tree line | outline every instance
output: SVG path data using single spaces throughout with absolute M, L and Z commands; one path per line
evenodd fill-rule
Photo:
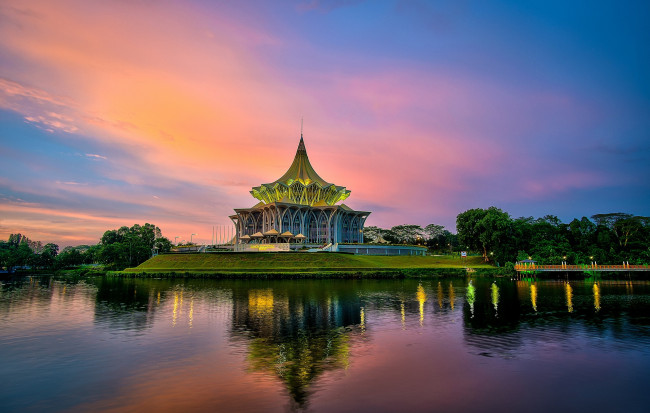
M 427 246 L 432 251 L 444 252 L 446 251 L 450 252 L 458 249 L 458 236 L 445 229 L 443 225 L 429 224 L 424 227 L 412 224 L 396 225 L 389 229 L 385 229 L 375 226 L 368 226 L 363 229 L 364 242 L 369 243 L 380 243 L 401 244 L 420 245 Z
M 596 214 L 590 217 L 577 218 L 568 223 L 563 223 L 557 216 L 549 215 L 539 218 L 528 217 L 512 218 L 507 212 L 495 207 L 484 209 L 478 208 L 465 211 L 457 216 L 456 224 L 457 234 L 453 234 L 440 225 L 430 224 L 424 227 L 417 225 L 399 225 L 388 229 L 372 226 L 364 227 L 364 241 L 370 243 L 381 243 L 427 245 L 430 251 L 441 253 L 463 250 L 482 255 L 487 262 L 501 265 L 531 258 L 539 264 L 587 264 L 591 263 L 614 264 L 625 262 L 632 264 L 650 264 L 650 217 L 621 213 Z
M 512 218 L 507 212 L 495 207 L 485 209 L 477 208 L 460 213 L 456 220 L 457 234 L 453 234 L 441 225 L 429 224 L 424 227 L 412 224 L 397 225 L 389 229 L 372 226 L 364 227 L 364 242 L 370 243 L 410 244 L 427 246 L 432 253 L 449 253 L 464 250 L 482 255 L 487 262 L 502 265 L 530 258 L 541 264 L 587 264 L 591 262 L 614 264 L 625 262 L 632 264 L 650 264 L 650 217 L 621 213 L 598 214 L 564 223 L 556 216 L 549 215 L 539 218 L 528 217 Z M 150 258 L 154 251 L 163 253 L 171 251 L 172 243 L 162 235 L 159 227 L 146 223 L 106 231 L 96 245 L 66 246 L 60 253 L 58 244 L 33 241 L 21 234 L 10 234 L 8 241 L 0 241 L 0 269 L 28 268 L 45 270 L 70 268 L 85 264 L 102 264 L 108 269 L 122 269 L 136 266 Z
M 86 264 L 103 264 L 105 268 L 118 270 L 136 266 L 150 258 L 155 250 L 162 253 L 171 251 L 172 244 L 168 239 L 162 236 L 160 228 L 152 224 L 146 223 L 142 225 L 136 224 L 131 227 L 123 226 L 119 229 L 105 231 L 98 244 L 90 245 L 69 246 L 60 251 L 58 244 L 48 243 L 44 245 L 39 241 L 33 241 L 21 234 L 10 234 L 8 241 L 0 241 L 0 268 L 5 268 L 9 271 L 18 268 L 26 268 L 40 270 L 52 270 L 70 268 Z
M 496 207 L 471 209 L 458 215 L 456 223 L 459 243 L 465 248 L 481 253 L 486 261 L 502 264 L 531 258 L 539 264 L 588 264 L 592 262 L 607 264 L 618 264 L 626 261 L 632 264 L 646 264 L 650 262 L 650 217 L 639 216 L 623 213 L 595 214 L 591 218 L 583 217 L 564 224 L 557 216 L 547 215 L 537 219 L 530 217 L 511 218 L 509 214 Z

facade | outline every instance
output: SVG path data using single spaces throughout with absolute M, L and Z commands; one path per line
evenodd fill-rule
M 317 174 L 309 162 L 302 135 L 293 162 L 285 174 L 275 181 L 252 188 L 251 193 L 260 202 L 251 208 L 235 209 L 236 215 L 229 216 L 236 228 L 236 244 L 261 244 L 298 242 L 312 244 L 363 243 L 363 229 L 365 221 L 370 212 L 353 210 L 344 204 L 336 204 L 350 196 L 350 191 L 343 187 L 328 183 Z

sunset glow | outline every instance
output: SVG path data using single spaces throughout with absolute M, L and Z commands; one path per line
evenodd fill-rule
M 159 226 L 167 237 L 210 243 L 213 225 L 227 225 L 234 208 L 250 207 L 259 202 L 250 195 L 251 188 L 278 178 L 291 164 L 300 136 L 300 119 L 304 116 L 304 137 L 311 163 L 320 176 L 352 191 L 345 203 L 356 210 L 373 211 L 365 225 L 441 224 L 454 231 L 456 214 L 467 209 L 494 205 L 516 216 L 557 215 L 564 220 L 617 210 L 647 216 L 650 202 L 650 57 L 646 47 L 650 34 L 644 24 L 650 8 L 646 2 L 632 2 L 623 6 L 602 2 L 585 7 L 555 1 L 523 6 L 520 2 L 502 5 L 383 1 L 208 2 L 204 1 L 2 1 L 0 10 L 0 240 L 19 232 L 39 241 L 70 245 L 97 243 L 105 230 L 149 222 Z

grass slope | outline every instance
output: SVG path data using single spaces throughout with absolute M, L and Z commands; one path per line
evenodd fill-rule
M 267 272 L 318 271 L 349 271 L 436 268 L 493 268 L 484 263 L 481 257 L 470 257 L 462 259 L 451 256 L 379 256 L 357 255 L 334 253 L 206 253 L 204 254 L 172 254 L 156 256 L 137 267 L 125 270 L 125 272 L 141 273 L 162 272 L 180 272 L 185 271 L 198 272 L 252 272 L 263 271 Z

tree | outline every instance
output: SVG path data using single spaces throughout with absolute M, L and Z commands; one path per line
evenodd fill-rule
M 158 252 L 159 253 L 166 253 L 170 251 L 172 247 L 172 244 L 170 240 L 164 237 L 157 237 L 155 241 L 154 247 Z
M 597 226 L 593 222 L 586 217 L 583 216 L 580 220 L 576 219 L 572 220 L 569 225 L 569 235 L 568 237 L 571 245 L 574 251 L 586 252 L 590 246 L 594 243 Z
M 486 261 L 493 259 L 497 261 L 505 262 L 515 251 L 513 243 L 512 232 L 512 221 L 509 214 L 495 207 L 490 207 L 483 218 L 479 222 L 479 239 L 482 245 L 484 257 Z
M 401 243 L 414 244 L 418 243 L 418 240 L 424 240 L 424 231 L 421 226 L 417 225 L 409 224 L 411 225 L 400 225 L 392 227 L 389 234 L 393 240 L 392 242 Z
M 100 242 L 101 246 L 99 253 L 99 260 L 107 265 L 119 268 L 133 267 L 138 265 L 151 257 L 154 246 L 158 245 L 163 252 L 171 250 L 171 242 L 167 239 L 161 236 L 161 232 L 159 228 L 152 224 L 147 223 L 143 225 L 135 224 L 131 228 L 124 226 L 116 230 L 110 230 L 105 232 Z
M 55 266 L 59 268 L 68 268 L 78 266 L 84 263 L 84 253 L 81 252 L 88 250 L 88 246 L 83 245 L 75 247 L 65 247 L 56 257 L 55 262 Z
M 10 251 L 6 264 L 9 270 L 11 270 L 15 267 L 24 267 L 32 264 L 34 260 L 34 253 L 29 247 L 28 242 L 21 242 L 18 246 L 13 247 Z
M 478 208 L 468 210 L 458 215 L 457 218 L 456 224 L 459 241 L 461 245 L 466 247 L 471 250 L 480 251 L 484 248 L 479 237 L 481 230 L 479 222 L 484 218 L 488 211 Z
M 482 209 L 472 209 L 462 213 L 457 216 L 457 225 L 458 235 L 460 243 L 475 251 L 480 251 L 486 261 L 493 259 L 500 262 L 510 261 L 516 252 L 513 237 L 513 228 L 512 221 L 509 215 L 501 210 L 492 206 L 486 210 Z
M 10 252 L 10 246 L 7 242 L 1 241 L 0 242 L 0 270 L 7 267 L 7 262 L 9 258 Z
M 444 226 L 431 223 L 424 227 L 424 232 L 427 238 L 430 239 L 435 239 L 444 234 L 445 231 Z
M 383 239 L 383 235 L 387 230 L 380 228 L 376 226 L 366 226 L 363 230 L 363 236 L 365 242 L 373 243 L 380 242 L 381 239 Z
M 47 243 L 43 248 L 37 259 L 38 266 L 46 268 L 50 268 L 54 266 L 55 260 L 59 250 L 59 245 L 52 243 Z

